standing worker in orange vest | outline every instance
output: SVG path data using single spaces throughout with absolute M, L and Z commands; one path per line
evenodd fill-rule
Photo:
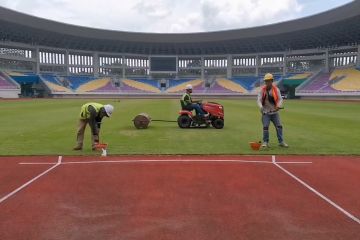
M 270 122 L 274 122 L 273 123 L 276 129 L 279 146 L 284 147 L 290 147 L 284 142 L 283 135 L 283 129 L 280 118 L 279 111 L 282 105 L 283 101 L 280 91 L 273 83 L 274 79 L 273 74 L 267 73 L 264 78 L 265 85 L 261 89 L 258 95 L 257 103 L 261 110 L 262 117 L 263 131 L 263 139 L 262 148 L 269 148 L 269 128 Z

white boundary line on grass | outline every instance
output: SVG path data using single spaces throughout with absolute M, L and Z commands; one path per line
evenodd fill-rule
M 120 163 L 167 163 L 171 162 L 186 163 L 223 163 L 227 162 L 234 163 L 248 163 L 267 164 L 271 164 L 274 162 L 267 161 L 245 160 L 215 160 L 217 159 L 211 160 L 206 160 L 184 159 L 167 159 L 169 160 L 164 159 L 164 160 L 155 159 L 153 160 L 111 160 L 89 161 L 76 161 L 64 162 L 60 163 L 63 165 L 80 164 L 99 164 Z M 54 163 L 42 162 L 25 162 L 21 163 L 18 164 L 22 165 L 51 165 Z M 313 162 L 280 162 L 278 163 L 285 164 L 310 164 Z
M 286 169 L 278 164 L 282 162 L 276 162 L 276 157 L 274 156 L 272 156 L 272 163 L 277 167 L 301 184 L 321 198 L 334 207 L 351 219 L 357 223 L 360 224 L 360 219 L 359 219 L 350 213 L 328 198 L 309 185 Z
M 18 188 L 8 194 L 0 199 L 0 204 L 23 189 L 25 188 L 35 181 L 41 177 L 45 175 L 54 169 L 62 164 L 62 156 L 59 156 L 58 159 L 57 163 L 53 163 L 51 164 L 55 166 L 53 166 L 30 180 Z

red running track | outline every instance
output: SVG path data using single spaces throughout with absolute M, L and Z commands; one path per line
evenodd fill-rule
M 270 156 L 189 156 L 153 157 L 138 156 L 136 157 L 111 157 L 99 159 L 82 157 L 64 157 L 63 163 L 29 185 L 0 203 L 0 239 L 145 239 L 262 239 L 291 240 L 316 239 L 360 239 L 360 224 L 353 220 L 309 190 L 272 163 Z M 360 193 L 357 189 L 360 184 L 360 157 L 306 157 L 282 156 L 276 158 L 280 165 L 343 208 L 358 219 L 360 215 Z M 41 173 L 53 166 L 57 161 L 56 157 L 29 158 L 16 157 L 12 158 L 0 158 L 0 199 Z M 259 162 L 210 162 L 207 160 L 232 160 L 261 161 Z M 19 165 L 20 162 L 52 163 L 52 165 Z M 160 160 L 152 162 L 139 162 L 139 160 Z M 313 162 L 309 163 L 280 163 L 280 162 Z M 107 161 L 129 161 L 127 162 L 105 162 Z M 181 162 L 189 159 L 194 161 Z

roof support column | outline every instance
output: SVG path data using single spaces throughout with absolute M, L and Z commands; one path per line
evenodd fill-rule
M 256 69 L 255 76 L 258 77 L 259 75 L 260 60 L 260 58 L 258 54 L 256 56 Z
M 201 79 L 205 79 L 205 61 L 204 56 L 201 56 Z
M 227 57 L 227 78 L 230 79 L 232 78 L 232 68 L 233 66 L 232 57 L 233 56 L 229 55 Z
M 35 72 L 36 74 L 40 74 L 40 52 L 39 47 L 36 47 L 35 52 L 36 61 L 35 66 Z
M 69 52 L 67 49 L 65 52 L 65 60 L 64 58 L 65 62 L 64 62 L 66 69 L 66 76 L 67 76 L 71 75 L 68 73 L 70 73 L 69 69 L 70 71 L 69 66 Z
M 357 57 L 356 66 L 359 67 L 360 67 L 360 44 L 358 47 Z
M 330 50 L 326 49 L 325 54 L 325 71 L 327 74 L 330 70 L 329 63 L 330 62 L 329 59 L 329 51 Z
M 176 59 L 176 79 L 179 79 L 179 58 L 177 54 Z
M 287 57 L 286 53 L 284 53 L 283 58 L 283 76 L 286 76 L 287 72 Z
M 126 60 L 124 54 L 122 57 L 122 64 L 123 62 L 122 67 L 122 78 L 125 79 L 126 77 L 126 62 L 125 62 Z M 149 68 L 150 66 L 151 62 L 150 64 L 150 58 L 148 58 L 149 64 Z
M 94 77 L 99 77 L 100 67 L 100 62 L 99 55 L 96 51 L 93 55 L 93 63 Z

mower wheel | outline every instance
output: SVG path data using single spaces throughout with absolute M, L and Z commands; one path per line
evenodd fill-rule
M 179 115 L 177 122 L 178 122 L 178 126 L 181 128 L 189 128 L 191 125 L 192 120 L 191 119 L 188 115 L 181 115 L 180 117 Z
M 216 119 L 211 122 L 213 127 L 217 129 L 222 129 L 224 126 L 224 120 L 219 118 L 220 119 Z

